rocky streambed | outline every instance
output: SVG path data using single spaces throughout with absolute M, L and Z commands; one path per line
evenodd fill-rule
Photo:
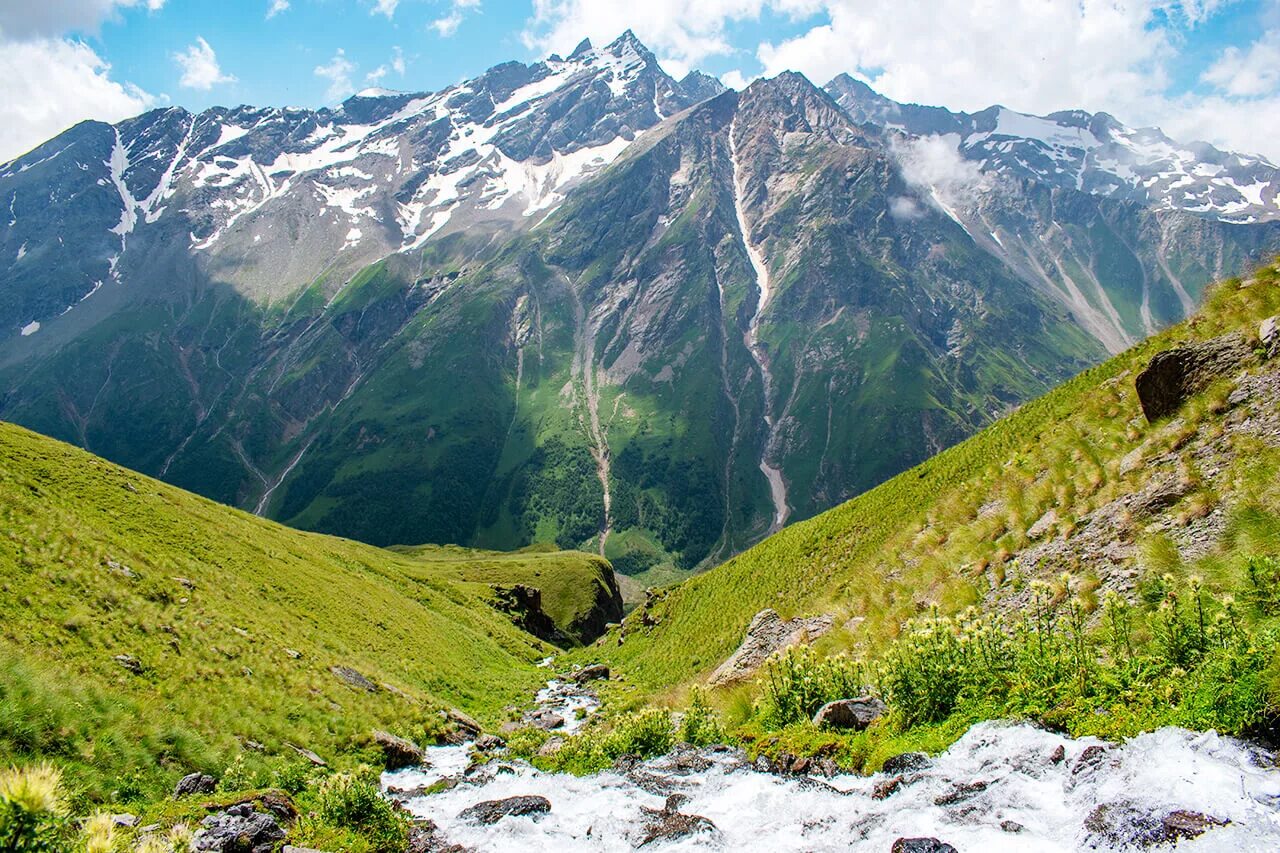
M 415 816 L 434 825 L 430 850 L 454 845 L 478 851 L 762 850 L 779 851 L 1044 851 L 1167 849 L 1244 853 L 1280 850 L 1280 775 L 1274 754 L 1227 737 L 1168 728 L 1115 745 L 1094 739 L 1072 739 L 1025 724 L 982 723 L 938 757 L 902 756 L 874 776 L 779 775 L 763 761 L 753 764 L 736 748 L 682 748 L 650 761 L 620 761 L 612 770 L 584 777 L 541 772 L 523 762 L 503 760 L 500 752 L 488 763 L 471 767 L 469 744 L 428 749 L 429 765 L 383 775 L 384 788 Z M 589 686 L 557 680 L 541 696 L 549 708 L 572 711 L 573 725 L 593 707 Z

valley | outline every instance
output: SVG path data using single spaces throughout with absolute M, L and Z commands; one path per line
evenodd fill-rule
M 971 112 L 894 101 L 848 73 L 822 84 L 789 70 L 729 86 L 676 60 L 676 77 L 630 29 L 610 42 L 491 68 L 433 91 L 397 92 L 373 83 L 327 108 L 163 106 L 114 123 L 84 121 L 0 167 L 11 221 L 0 234 L 0 849 L 38 853 L 451 853 L 486 850 L 1265 851 L 1280 839 L 1280 167 L 1081 108 L 1034 116 L 999 105 Z

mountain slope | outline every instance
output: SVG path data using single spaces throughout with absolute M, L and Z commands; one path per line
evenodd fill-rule
M 0 170 L 0 194 L 14 208 L 0 255 L 0 415 L 220 501 L 302 527 L 387 545 L 422 541 L 511 550 L 536 542 L 600 552 L 639 586 L 668 581 L 740 551 L 782 524 L 818 513 L 929 457 L 1076 372 L 1185 315 L 1208 283 L 1280 248 L 1280 220 L 1236 221 L 1227 209 L 1167 209 L 1178 188 L 1107 194 L 1101 181 L 1065 182 L 1058 173 L 960 148 L 961 134 L 889 120 L 791 73 L 731 94 L 696 74 L 674 82 L 630 33 L 609 45 L 530 65 L 510 63 L 436 94 L 366 93 L 331 111 L 230 110 L 154 112 L 116 126 L 82 125 Z M 982 143 L 1041 144 L 1000 133 Z
M 159 774 L 161 766 L 212 767 L 251 740 L 288 756 L 287 742 L 305 746 L 330 759 L 355 748 L 371 727 L 395 728 L 416 736 L 438 727 L 436 709 L 454 706 L 494 723 L 506 705 L 523 701 L 543 679 L 534 664 L 551 649 L 484 604 L 488 575 L 460 584 L 459 575 L 502 572 L 501 582 L 540 583 L 540 575 L 559 575 L 562 586 L 588 589 L 601 570 L 596 560 L 582 554 L 472 555 L 397 554 L 345 540 L 297 531 L 218 505 L 15 426 L 0 423 L 0 639 L 5 663 L 0 670 L 0 705 L 5 706 L 0 762 L 31 752 L 60 755 L 83 768 L 84 781 L 110 780 L 135 766 Z M 561 604 L 561 617 L 576 611 L 576 604 Z M 80 703 L 78 712 L 66 714 L 66 703 Z
M 823 642 L 832 647 L 872 651 L 899 633 L 906 620 L 934 607 L 949 615 L 975 604 L 986 611 L 1026 610 L 1031 580 L 1053 580 L 1066 571 L 1098 601 L 1107 589 L 1133 599 L 1166 574 L 1200 576 L 1209 588 L 1233 591 L 1243 585 L 1245 558 L 1280 554 L 1280 420 L 1280 363 L 1275 358 L 1238 375 L 1234 370 L 1171 417 L 1148 424 L 1134 391 L 1134 378 L 1156 354 L 1179 343 L 1235 333 L 1256 344 L 1260 321 L 1280 314 L 1280 267 L 1271 266 L 1246 281 L 1229 280 L 1210 292 L 1206 306 L 1189 320 L 1088 371 L 1014 412 L 973 437 L 829 512 L 790 527 L 715 569 L 663 592 L 650 607 L 627 618 L 617 639 L 605 638 L 593 654 L 603 656 L 644 690 L 663 692 L 675 684 L 704 678 L 735 649 L 756 612 L 772 607 L 785 616 L 831 613 L 838 630 Z

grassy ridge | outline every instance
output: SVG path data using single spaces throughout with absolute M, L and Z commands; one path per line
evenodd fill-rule
M 265 745 L 265 753 L 292 755 L 288 742 L 309 748 L 331 760 L 354 748 L 375 725 L 418 737 L 437 724 L 440 706 L 454 706 L 492 723 L 501 717 L 504 706 L 523 701 L 542 679 L 533 664 L 551 649 L 516 629 L 456 579 L 467 567 L 461 556 L 451 566 L 328 536 L 299 532 L 181 491 L 19 427 L 0 423 L 0 673 L 0 765 L 37 756 L 58 758 L 92 799 L 106 798 L 121 785 L 157 790 L 181 770 L 219 768 L 249 740 Z M 565 590 L 599 572 L 595 561 L 585 555 L 545 554 L 514 555 L 502 561 L 513 579 L 530 565 L 553 566 Z M 330 668 L 349 667 L 378 687 L 369 691 L 339 678 Z M 567 614 L 575 604 L 559 593 L 561 609 Z
M 491 587 L 521 584 L 538 587 L 542 594 L 542 608 L 560 630 L 580 640 L 585 639 L 575 627 L 602 599 L 608 599 L 612 592 L 612 569 L 606 560 L 585 553 L 559 551 L 549 546 L 536 546 L 513 552 L 490 551 L 452 546 L 425 545 L 410 547 L 392 547 L 393 551 L 412 558 L 415 566 L 414 575 L 418 572 L 457 580 L 479 596 L 486 597 Z
M 1149 475 L 1142 466 L 1122 473 L 1121 458 L 1140 448 L 1147 459 L 1177 446 L 1181 433 L 1165 424 L 1149 425 L 1140 415 L 1132 378 L 1154 353 L 1183 340 L 1208 338 L 1229 331 L 1255 332 L 1259 320 L 1280 311 L 1280 288 L 1276 268 L 1265 268 L 1248 288 L 1233 279 L 1210 291 L 1201 314 L 1072 379 L 1049 394 L 1023 406 L 983 432 L 833 510 L 786 529 L 716 569 L 669 590 L 649 614 L 656 626 L 642 627 L 638 613 L 627 621 L 622 643 L 605 642 L 600 653 L 650 695 L 704 676 L 734 650 L 755 612 L 769 606 L 786 616 L 820 611 L 863 620 L 824 639 L 826 648 L 874 649 L 895 637 L 908 619 L 935 604 L 945 614 L 1000 597 L 1042 570 L 1036 566 L 1018 566 L 1011 557 L 1029 544 L 1028 529 L 1052 507 L 1062 515 L 1053 532 L 1069 533 L 1080 517 L 1108 501 L 1138 489 Z M 1220 544 L 1216 565 L 1208 566 L 1209 582 L 1226 589 L 1241 569 L 1231 557 L 1240 539 L 1258 539 L 1236 523 Z M 1263 484 L 1238 490 L 1264 528 L 1280 509 L 1280 497 Z M 1182 500 L 1190 509 L 1216 506 L 1221 497 L 1205 486 Z M 1209 413 L 1214 401 L 1210 394 L 1183 413 L 1192 426 Z M 1257 449 L 1249 465 L 1261 471 L 1274 454 Z M 1140 542 L 1146 553 L 1159 552 L 1160 541 Z

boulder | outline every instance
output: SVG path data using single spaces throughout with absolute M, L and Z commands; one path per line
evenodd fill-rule
M 546 741 L 538 750 L 537 755 L 541 757 L 549 757 L 553 756 L 564 746 L 565 742 L 564 738 L 557 736 L 553 736 Z
M 550 812 L 552 804 L 545 798 L 540 796 L 526 795 L 511 797 L 499 800 L 483 801 L 465 809 L 458 815 L 459 819 L 483 825 L 493 824 L 505 817 L 528 816 L 536 816 Z
M 143 666 L 137 658 L 131 655 L 125 654 L 121 654 L 113 657 L 114 661 L 131 673 L 135 675 L 141 675 L 144 670 Z
M 327 763 L 314 752 L 308 749 L 286 742 L 285 745 L 317 767 L 326 767 Z
M 481 752 L 492 752 L 504 748 L 506 744 L 505 740 L 499 736 L 491 734 L 483 734 L 474 742 L 475 749 Z
M 546 731 L 550 731 L 564 726 L 565 724 L 563 717 L 548 709 L 544 709 L 539 711 L 529 718 L 529 722 L 535 727 Z
M 373 693 L 380 690 L 375 683 L 353 668 L 338 665 L 329 667 L 330 672 L 351 687 Z
M 1253 355 L 1241 334 L 1233 333 L 1206 341 L 1184 345 L 1157 353 L 1136 379 L 1135 384 L 1142 410 L 1148 421 L 1152 422 L 1171 415 L 1188 399 L 1201 391 L 1215 379 L 1241 369 Z
M 208 794 L 215 791 L 218 782 L 213 776 L 196 772 L 187 775 L 180 779 L 175 788 L 173 795 L 175 799 L 195 794 Z
M 826 703 L 814 715 L 813 722 L 816 726 L 847 730 L 861 731 L 883 716 L 887 711 L 887 706 L 879 699 L 869 695 L 865 695 L 855 698 L 838 700 Z
M 954 783 L 951 789 L 945 793 L 938 796 L 934 799 L 935 805 L 942 806 L 952 805 L 968 799 L 976 794 L 986 790 L 990 783 L 985 781 L 966 782 Z
M 455 709 L 448 709 L 442 713 L 446 723 L 447 731 L 444 737 L 446 743 L 457 745 L 475 740 L 482 732 L 482 728 L 478 722 L 464 713 Z
M 570 677 L 571 680 L 579 684 L 594 680 L 607 680 L 610 676 L 610 670 L 608 666 L 601 664 L 594 664 L 583 668 L 574 673 Z
M 1261 321 L 1258 334 L 1260 345 L 1264 353 L 1264 357 L 1268 359 L 1273 358 L 1280 354 L 1280 315 L 1276 315 Z
M 928 766 L 930 759 L 925 753 L 911 752 L 893 756 L 885 760 L 882 767 L 882 772 L 889 774 L 899 774 L 921 770 Z
M 917 837 L 915 838 L 899 838 L 895 840 L 891 848 L 891 853 L 958 853 L 955 847 L 936 838 L 928 837 Z
M 699 815 L 681 813 L 678 808 L 689 799 L 685 794 L 673 794 L 668 796 L 663 809 L 641 808 L 647 823 L 643 836 L 636 846 L 643 847 L 656 842 L 675 841 L 695 834 L 708 833 L 718 833 L 717 826 L 707 818 Z
M 405 739 L 380 730 L 375 730 L 372 734 L 374 741 L 382 750 L 385 769 L 390 770 L 398 770 L 406 767 L 421 766 L 427 762 L 426 753 L 421 747 Z
M 714 671 L 709 680 L 710 686 L 721 686 L 745 680 L 754 674 L 771 655 L 786 648 L 821 637 L 832 629 L 835 620 L 829 615 L 784 620 L 771 608 L 759 612 L 752 620 L 738 649 Z
M 1229 821 L 1182 809 L 1171 811 L 1163 815 L 1128 801 L 1099 804 L 1086 818 L 1084 827 L 1092 842 L 1118 848 L 1146 848 L 1195 838 L 1212 828 L 1226 825 Z
M 112 815 L 112 824 L 117 827 L 128 828 L 136 827 L 139 821 L 138 817 L 132 814 L 126 813 Z
M 1017 834 L 1023 832 L 1025 828 L 1023 825 L 1015 821 L 1009 820 L 1003 820 L 1000 824 L 1002 831 L 1012 834 Z
M 194 837 L 194 850 L 212 853 L 271 853 L 286 836 L 286 831 L 272 814 L 255 811 L 250 804 L 236 805 L 206 817 Z

